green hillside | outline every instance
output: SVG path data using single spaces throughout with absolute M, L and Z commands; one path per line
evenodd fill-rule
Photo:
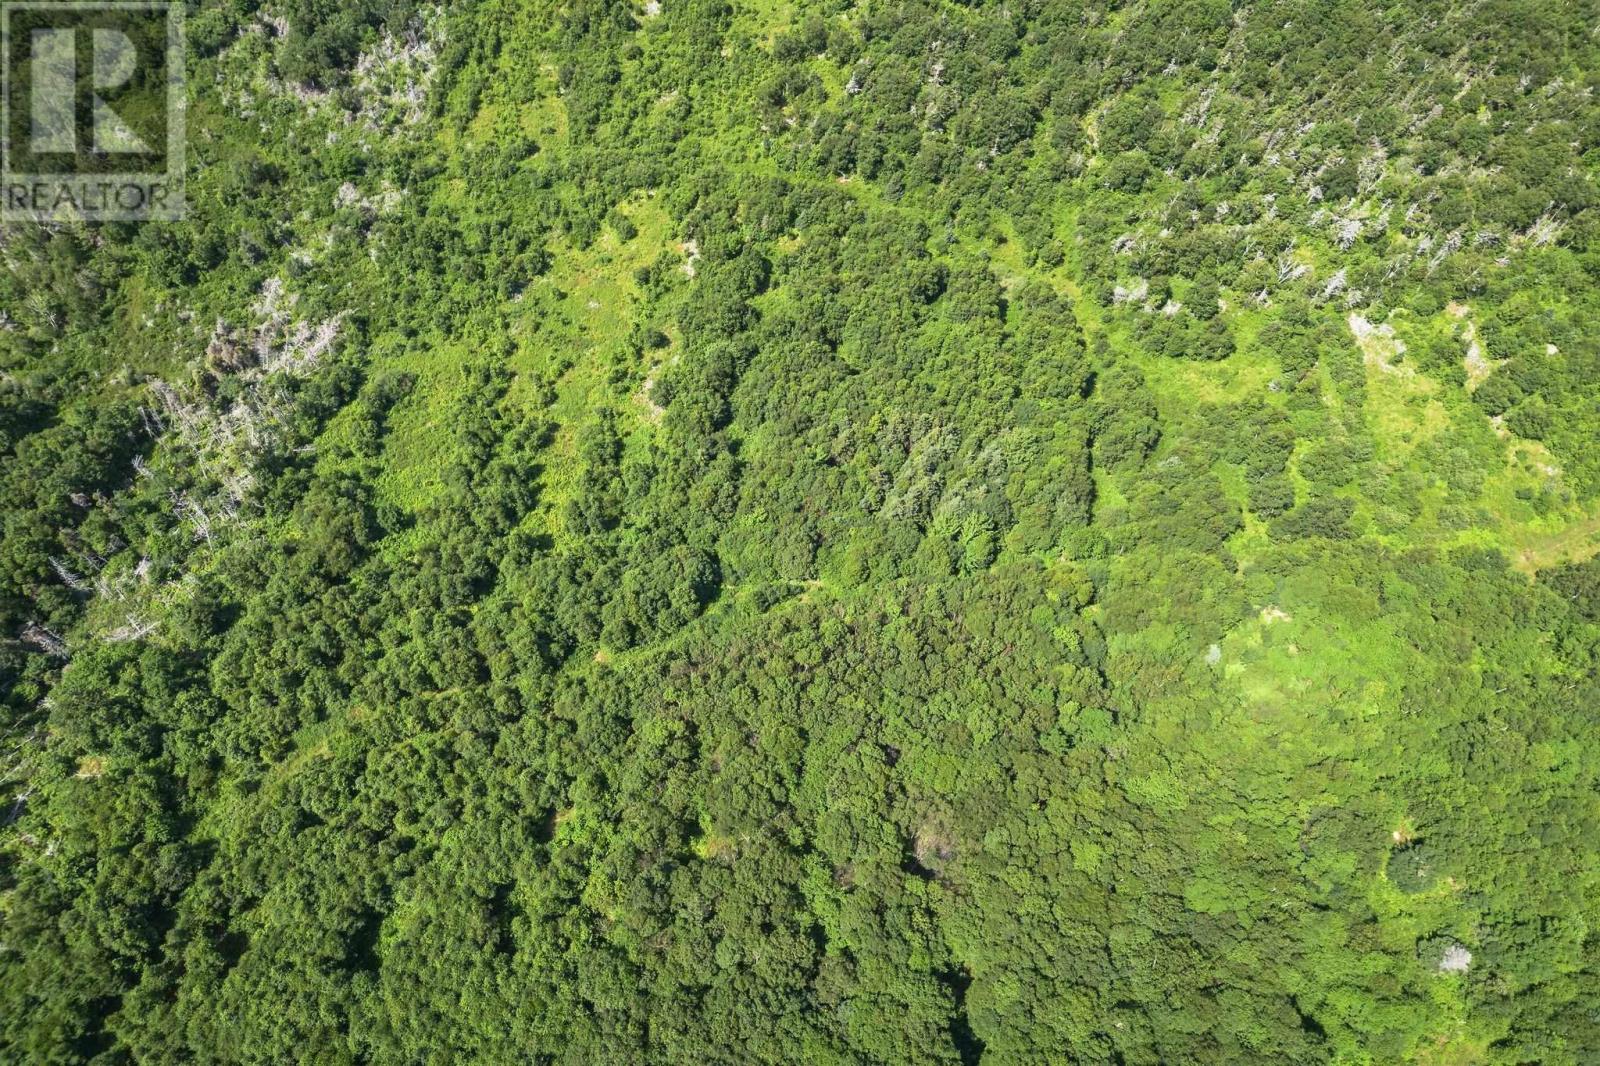
M 400 0 L 198 0 L 187 8 L 188 217 L 179 223 L 6 223 L 0 246 L 0 1063 L 644 1063 L 1589 1064 L 1600 1056 L 1600 13 L 1556 0 L 1089 0 L 1087 4 L 866 0 L 480 0 L 445 9 Z

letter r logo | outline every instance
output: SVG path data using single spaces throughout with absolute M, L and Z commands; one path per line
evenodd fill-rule
M 91 57 L 91 79 L 88 88 L 92 150 L 110 154 L 137 154 L 150 152 L 150 148 L 122 119 L 101 94 L 125 86 L 137 70 L 138 52 L 133 40 L 118 28 L 36 28 L 31 33 L 33 74 L 31 98 L 31 147 L 35 153 L 75 153 L 78 148 L 75 121 L 78 105 L 77 53 L 80 35 L 88 39 Z
M 178 0 L 0 0 L 0 187 L 10 198 L 0 198 L 0 220 L 28 222 L 50 220 L 169 220 L 183 217 L 185 109 L 183 3 Z

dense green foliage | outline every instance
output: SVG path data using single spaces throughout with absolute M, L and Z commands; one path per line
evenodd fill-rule
M 3 1062 L 1595 1063 L 1600 1053 L 1600 255 L 1600 43 L 1591 6 L 1541 0 L 1048 3 L 484 0 L 449 10 L 383 0 L 202 3 L 190 10 L 190 217 L 181 224 L 9 227 L 0 291 L 0 1052 Z

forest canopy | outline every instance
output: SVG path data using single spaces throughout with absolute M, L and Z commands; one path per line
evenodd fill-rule
M 1087 0 L 786 0 L 477 0 L 445 7 L 395 0 L 198 0 L 187 5 L 188 216 L 179 222 L 6 223 L 0 277 L 0 1061 L 37 1063 L 1386 1063 L 1580 1066 L 1600 1059 L 1600 244 L 1600 47 L 1591 6 L 1542 0 Z

